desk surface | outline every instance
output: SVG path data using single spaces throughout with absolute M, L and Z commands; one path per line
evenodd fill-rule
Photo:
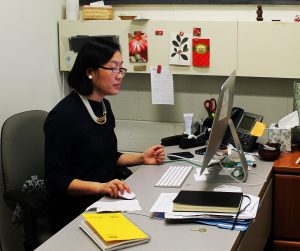
M 152 251 L 155 250 L 170 250 L 175 251 L 190 250 L 188 251 L 199 250 L 205 245 L 205 250 L 235 250 L 241 242 L 245 233 L 241 232 L 220 229 L 213 227 L 195 224 L 168 224 L 163 220 L 152 219 L 142 215 L 150 215 L 149 211 L 161 192 L 179 192 L 179 188 L 164 188 L 154 187 L 154 185 L 167 169 L 172 163 L 159 166 L 144 166 L 135 172 L 127 181 L 131 188 L 136 194 L 136 198 L 139 200 L 142 210 L 136 212 L 138 215 L 127 213 L 124 214 L 152 237 L 149 243 L 129 248 L 133 251 L 138 250 Z M 85 250 L 99 250 L 98 246 L 78 227 L 79 223 L 83 218 L 79 216 L 60 231 L 35 250 L 41 251 L 60 250 L 68 251 Z M 260 175 L 249 173 L 247 183 L 242 184 L 234 183 L 230 185 L 242 186 L 243 193 L 249 193 L 258 196 L 262 196 L 271 178 L 272 162 L 264 162 L 257 160 L 257 167 L 252 171 Z M 193 171 L 183 185 L 181 189 L 190 190 L 212 190 L 221 183 L 209 183 L 205 181 L 195 182 L 193 175 Z M 204 233 L 189 230 L 192 226 L 204 227 L 208 230 Z M 168 152 L 174 152 L 174 148 L 168 148 Z M 268 182 L 265 182 L 261 176 L 266 177 Z M 194 153 L 194 148 L 189 150 Z
M 281 153 L 279 158 L 274 162 L 274 171 L 279 172 L 300 173 L 300 164 L 296 164 L 296 160 L 300 157 L 300 152 L 299 150 L 288 153 Z

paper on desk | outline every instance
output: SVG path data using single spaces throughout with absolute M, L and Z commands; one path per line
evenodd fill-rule
M 299 120 L 298 111 L 294 111 L 283 118 L 278 122 L 278 127 L 282 129 L 289 129 L 299 125 Z
M 161 193 L 150 210 L 150 212 L 172 212 L 173 210 L 173 201 L 178 194 L 179 193 Z
M 206 179 L 206 175 L 204 175 L 209 173 L 207 169 L 206 168 L 202 174 L 200 174 L 201 172 L 201 168 L 196 168 L 195 171 L 196 169 L 196 174 L 195 172 L 194 177 L 195 181 L 205 181 Z
M 159 66 L 161 67 L 160 72 L 159 74 L 157 68 L 153 67 L 151 67 L 151 88 L 152 100 L 152 104 L 168 104 L 173 105 L 174 103 L 174 93 L 173 80 L 173 76 L 171 72 L 167 66 Z
M 242 188 L 237 186 L 227 185 L 221 185 L 219 186 L 215 188 L 214 187 L 214 191 L 229 192 L 242 192 Z
M 209 170 L 207 169 L 206 168 L 202 174 L 201 173 L 201 168 L 196 168 L 195 171 L 196 169 L 196 174 L 195 172 L 194 177 L 195 181 L 203 181 L 207 180 L 206 174 L 210 175 L 209 174 Z M 225 171 L 221 170 L 219 174 L 220 175 L 228 175 Z
M 120 212 L 129 211 L 134 211 L 141 210 L 138 200 L 123 200 L 113 199 L 110 201 L 102 201 L 100 200 L 94 203 L 87 208 L 86 211 L 88 211 L 92 209 L 96 209 L 97 212 L 105 212 L 103 211 L 111 212 L 122 211 Z
M 177 219 L 200 218 L 204 218 L 223 217 L 227 217 L 232 218 L 236 216 L 236 214 L 224 213 L 218 213 L 196 212 L 173 212 L 173 201 L 178 193 L 161 193 L 150 210 L 150 212 L 165 212 L 165 219 Z M 258 208 L 259 202 L 259 197 L 249 194 L 245 194 L 250 197 L 251 201 L 249 206 L 239 215 L 239 219 L 255 219 Z M 244 209 L 249 202 L 249 198 L 243 197 L 242 206 L 241 204 L 241 209 Z

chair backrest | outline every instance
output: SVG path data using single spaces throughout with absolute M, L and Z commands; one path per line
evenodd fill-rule
M 39 178 L 43 178 L 44 174 L 44 143 L 45 139 L 43 129 L 44 122 L 48 114 L 46 111 L 38 110 L 32 110 L 19 113 L 11 116 L 3 123 L 1 134 L 1 161 L 3 171 L 4 191 L 16 190 L 16 189 L 20 190 L 25 181 L 31 178 L 32 175 L 38 175 Z

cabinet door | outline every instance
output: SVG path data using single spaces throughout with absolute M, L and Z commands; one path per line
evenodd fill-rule
M 300 27 L 299 23 L 293 22 L 258 22 L 238 21 L 238 63 L 237 76 L 275 77 L 292 78 L 296 78 L 300 77 L 300 69 L 299 65 L 300 59 Z
M 299 200 L 300 192 L 300 176 L 296 175 L 275 174 L 274 193 L 274 239 L 281 240 L 300 241 L 300 233 L 299 229 L 300 223 L 300 198 Z

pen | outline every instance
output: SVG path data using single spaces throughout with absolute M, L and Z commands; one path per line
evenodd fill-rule
M 256 163 L 252 162 L 254 161 L 247 160 L 247 165 L 251 167 L 256 167 Z M 240 162 L 236 162 L 236 166 L 239 167 L 241 166 L 241 163 Z M 299 164 L 300 162 L 300 156 L 299 158 Z
M 252 161 L 247 161 L 248 166 L 252 167 L 256 167 L 256 164 Z

